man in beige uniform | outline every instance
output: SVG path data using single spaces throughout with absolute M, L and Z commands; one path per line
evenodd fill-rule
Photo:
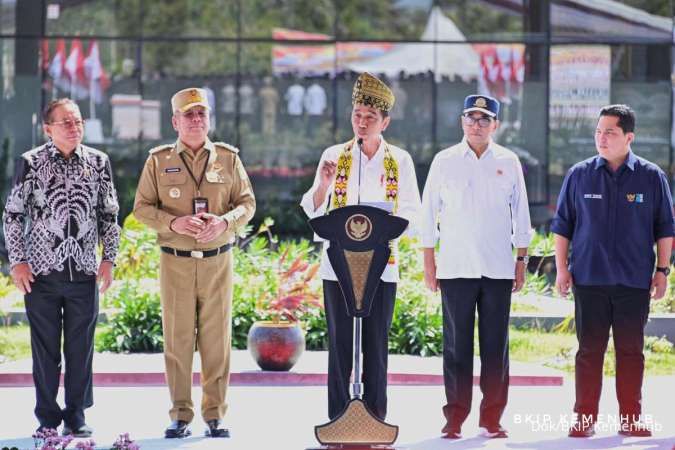
M 209 105 L 204 89 L 191 88 L 179 91 L 170 99 L 173 111 L 172 123 L 179 136 L 175 144 L 160 146 L 152 149 L 143 169 L 135 198 L 134 213 L 138 219 L 158 232 L 158 242 L 161 247 L 160 280 L 166 373 L 173 406 L 169 412 L 172 422 L 165 432 L 167 439 L 191 435 L 188 426 L 194 416 L 191 394 L 192 364 L 196 338 L 201 360 L 202 416 L 207 424 L 206 436 L 229 437 L 229 430 L 219 427 L 226 408 L 225 400 L 229 377 L 231 333 L 232 269 L 231 246 L 235 238 L 235 230 L 248 222 L 255 212 L 255 199 L 250 182 L 235 147 L 222 143 L 212 143 L 207 136 L 209 125 Z

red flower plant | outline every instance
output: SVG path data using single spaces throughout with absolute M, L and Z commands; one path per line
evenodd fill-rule
M 300 314 L 308 311 L 312 308 L 322 307 L 319 295 L 310 289 L 310 283 L 318 271 L 319 264 L 310 265 L 300 256 L 293 261 L 288 268 L 284 268 L 288 255 L 288 247 L 279 259 L 276 272 L 277 278 L 277 289 L 274 296 L 268 294 L 262 298 L 260 304 L 267 301 L 266 310 L 275 322 L 286 321 L 297 322 Z

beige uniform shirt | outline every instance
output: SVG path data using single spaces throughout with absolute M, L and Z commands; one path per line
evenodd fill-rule
M 235 147 L 222 143 L 214 143 L 207 139 L 203 148 L 195 153 L 178 140 L 175 144 L 156 147 L 150 151 L 141 175 L 136 193 L 133 212 L 137 219 L 157 231 L 159 245 L 182 250 L 207 250 L 217 248 L 227 243 L 234 242 L 236 229 L 244 225 L 253 217 L 255 210 L 255 197 L 248 177 Z M 192 237 L 173 232 L 170 228 L 171 221 L 178 217 L 193 214 L 193 201 L 194 197 L 204 197 L 208 199 L 209 212 L 222 217 L 228 222 L 228 229 L 213 241 L 205 243 L 199 243 Z M 186 162 L 198 182 L 206 164 L 206 171 L 199 189 L 186 168 Z

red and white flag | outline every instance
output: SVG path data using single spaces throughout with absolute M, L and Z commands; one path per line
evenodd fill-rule
M 56 44 L 55 53 L 53 58 L 47 70 L 55 86 L 62 90 L 67 91 L 70 89 L 70 84 L 64 72 L 64 67 L 66 60 L 66 44 L 64 39 L 59 39 Z
M 100 59 L 100 55 L 98 43 L 95 40 L 90 43 L 88 55 L 84 61 L 84 70 L 89 87 L 89 93 L 90 97 L 95 103 L 103 103 L 103 95 L 105 91 L 110 85 L 110 81 L 104 69 Z
M 79 100 L 87 98 L 88 94 L 88 89 L 87 82 L 84 70 L 84 57 L 82 44 L 79 39 L 74 39 L 71 44 L 70 53 L 64 65 L 64 69 L 69 79 L 70 85 L 70 95 L 72 99 Z

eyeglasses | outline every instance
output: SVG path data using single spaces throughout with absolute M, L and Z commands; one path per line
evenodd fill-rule
M 84 122 L 85 121 L 81 119 L 73 120 L 67 120 L 69 119 L 61 121 L 48 123 L 50 124 L 48 125 L 57 125 L 67 129 L 74 128 L 79 128 L 83 126 Z
M 182 116 L 191 121 L 195 119 L 195 118 L 199 118 L 201 120 L 205 120 L 208 116 L 208 112 L 205 110 L 190 110 L 184 113 L 181 113 Z
M 477 122 L 480 128 L 485 128 L 491 125 L 492 119 L 485 117 L 475 118 L 469 115 L 463 115 L 462 117 L 464 124 L 468 126 L 472 126 Z

